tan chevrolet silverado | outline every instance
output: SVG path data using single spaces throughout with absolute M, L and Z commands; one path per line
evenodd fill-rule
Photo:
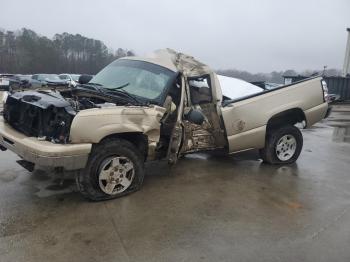
M 26 91 L 4 93 L 2 115 L 0 119 L 0 148 L 4 150 L 9 149 L 21 157 L 20 164 L 31 171 L 37 166 L 53 168 L 58 171 L 78 170 L 76 179 L 79 190 L 86 197 L 92 200 L 102 200 L 118 197 L 140 189 L 144 178 L 144 161 L 167 159 L 170 164 L 176 163 L 178 158 L 185 154 L 199 151 L 222 150 L 229 154 L 250 149 L 259 149 L 264 162 L 272 164 L 289 164 L 295 162 L 299 156 L 303 145 L 302 135 L 298 127 L 307 128 L 324 118 L 328 109 L 326 84 L 320 76 L 274 89 L 234 98 L 222 93 L 219 78 L 209 67 L 189 56 L 169 49 L 157 51 L 146 57 L 129 57 L 116 60 L 106 67 L 90 80 L 82 78 L 78 86 L 68 90 L 54 91 Z M 231 90 L 239 87 L 232 85 Z

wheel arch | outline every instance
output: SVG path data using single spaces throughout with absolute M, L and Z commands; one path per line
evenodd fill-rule
M 305 125 L 304 123 L 303 128 L 307 126 L 306 120 L 307 122 L 307 120 L 303 110 L 300 108 L 292 108 L 278 113 L 274 115 L 268 120 L 266 128 L 266 135 L 272 130 L 287 125 L 294 125 L 298 123 L 303 123 L 301 122 L 305 121 Z
M 146 134 L 139 132 L 123 132 L 125 133 L 121 133 L 111 134 L 106 136 L 99 141 L 99 143 L 103 143 L 109 140 L 120 139 L 126 140 L 127 141 L 133 144 L 139 151 L 144 158 L 144 161 L 147 157 L 148 153 L 148 137 Z M 96 147 L 97 144 L 92 145 Z

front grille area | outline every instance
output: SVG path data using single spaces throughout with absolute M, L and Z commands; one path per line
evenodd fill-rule
M 4 113 L 3 113 L 5 121 L 13 128 L 27 136 L 34 137 L 40 137 L 46 140 L 59 143 L 66 143 L 68 142 L 70 126 L 73 118 L 73 116 L 67 112 L 64 107 L 59 108 L 52 105 L 45 108 L 9 96 L 4 107 Z

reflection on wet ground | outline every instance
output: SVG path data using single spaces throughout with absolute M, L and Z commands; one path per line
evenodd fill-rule
M 337 105 L 333 106 L 333 110 L 331 115 L 327 120 L 329 125 L 333 127 L 334 127 L 333 135 L 332 138 L 334 142 L 350 142 L 350 104 L 348 105 Z
M 164 162 L 153 162 L 146 165 L 147 174 L 142 190 L 126 197 L 110 201 L 93 203 L 85 200 L 78 194 L 74 184 L 74 174 L 66 174 L 67 181 L 51 173 L 38 170 L 31 174 L 16 164 L 17 157 L 10 152 L 0 152 L 0 261 L 77 261 L 274 261 L 350 261 L 350 175 L 350 143 L 332 141 L 334 127 L 330 126 L 332 121 L 325 121 L 304 132 L 304 148 L 297 163 L 287 166 L 274 166 L 263 164 L 257 151 L 249 151 L 230 156 L 215 154 L 192 154 L 181 158 L 176 166 L 170 167 Z
M 349 126 L 335 126 L 334 128 L 333 137 L 333 141 L 338 142 L 350 142 L 350 124 L 349 122 Z

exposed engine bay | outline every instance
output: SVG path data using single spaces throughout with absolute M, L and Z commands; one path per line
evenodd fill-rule
M 70 127 L 75 116 L 79 111 L 92 108 L 99 108 L 130 104 L 133 100 L 112 95 L 95 90 L 91 90 L 84 88 L 74 88 L 61 91 L 29 91 L 15 92 L 8 95 L 6 102 L 4 106 L 3 114 L 5 121 L 18 131 L 28 136 L 34 137 L 38 137 L 38 139 L 52 142 L 65 144 L 69 142 Z

